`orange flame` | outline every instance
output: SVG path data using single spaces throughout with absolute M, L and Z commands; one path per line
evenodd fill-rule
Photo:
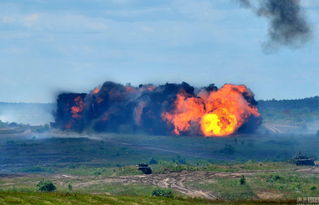
M 74 99 L 75 105 L 71 107 L 71 111 L 73 119 L 74 118 L 79 118 L 81 117 L 80 113 L 84 110 L 85 104 L 83 100 L 79 95 L 78 97 L 77 97 Z
M 206 91 L 202 91 L 197 95 L 200 97 L 192 97 L 186 96 L 183 91 L 179 93 L 175 102 L 175 109 L 171 112 L 166 112 L 162 114 L 162 118 L 170 123 L 174 126 L 174 133 L 178 135 L 182 132 L 188 132 L 194 124 L 194 127 L 199 126 L 201 134 L 205 136 L 215 136 L 217 137 L 230 135 L 236 132 L 246 121 L 251 115 L 258 116 L 260 115 L 256 107 L 251 106 L 244 97 L 244 95 L 253 95 L 251 91 L 244 85 L 237 85 L 225 84 L 222 88 L 217 91 L 208 92 Z
M 152 85 L 147 85 L 146 88 L 148 91 L 154 91 L 156 88 L 156 86 Z
M 192 97 L 188 98 L 184 93 L 179 93 L 175 102 L 175 106 L 176 108 L 174 113 L 170 113 L 166 112 L 162 114 L 162 118 L 170 122 L 174 125 L 174 133 L 178 135 L 179 135 L 181 131 L 187 131 L 191 127 L 191 123 L 198 120 L 205 112 L 205 108 L 203 103 L 200 98 L 196 98 Z
M 235 115 L 229 113 L 227 109 L 223 108 L 220 108 L 211 113 L 205 114 L 202 118 L 200 124 L 201 122 L 201 129 L 202 133 L 206 136 L 226 136 L 232 134 L 236 131 L 238 121 Z
M 133 87 L 131 86 L 125 86 L 125 90 L 128 92 L 133 92 L 137 90 Z
M 95 88 L 95 89 L 90 92 L 93 94 L 98 94 L 100 92 L 100 88 L 98 87 Z

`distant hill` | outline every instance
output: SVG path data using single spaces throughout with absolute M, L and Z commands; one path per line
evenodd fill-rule
M 53 103 L 12 103 L 0 102 L 0 121 L 7 122 L 14 122 L 33 125 L 37 125 L 46 124 L 53 121 L 53 118 L 52 113 L 55 108 L 55 104 Z
M 308 133 L 312 133 L 316 132 L 319 128 L 319 96 L 309 98 L 290 100 L 262 100 L 258 101 L 258 107 L 261 114 L 263 118 L 264 126 L 272 128 L 274 132 L 290 132 L 294 133 L 298 132 Z
M 298 109 L 301 107 L 307 107 L 310 109 L 316 110 L 319 109 L 319 96 L 315 96 L 315 97 L 304 98 L 300 99 L 276 100 L 275 99 L 269 100 L 260 100 L 258 101 L 260 109 L 261 108 L 265 107 L 270 108 L 268 107 L 275 108 L 282 108 L 284 105 L 286 108 L 293 109 Z

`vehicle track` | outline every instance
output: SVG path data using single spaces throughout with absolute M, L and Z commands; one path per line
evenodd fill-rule
M 152 185 L 164 188 L 170 188 L 181 193 L 191 197 L 213 199 L 217 199 L 219 198 L 217 193 L 201 190 L 193 187 L 189 185 L 189 182 L 196 181 L 210 180 L 219 177 L 234 177 L 238 178 L 244 174 L 247 175 L 251 175 L 252 173 L 231 173 L 221 172 L 217 173 L 213 172 L 197 171 L 181 171 L 183 172 L 178 172 L 163 174 L 140 175 L 130 176 L 109 177 L 105 177 L 97 179 L 93 179 L 88 182 L 75 183 L 73 187 L 82 187 L 89 186 L 97 184 L 110 183 L 133 184 L 141 184 Z

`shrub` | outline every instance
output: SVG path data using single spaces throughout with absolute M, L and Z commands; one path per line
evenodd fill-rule
M 93 173 L 95 175 L 93 176 L 98 176 L 102 175 L 102 171 L 98 170 Z
M 245 185 L 246 184 L 246 180 L 244 176 L 241 176 L 240 181 L 239 179 L 240 185 Z
M 180 157 L 182 156 L 177 156 L 177 157 L 176 161 L 174 158 L 173 162 L 180 164 L 186 164 L 186 160 L 182 158 Z
M 51 192 L 56 190 L 56 186 L 50 181 L 46 180 L 41 180 L 43 181 L 40 181 L 37 185 L 39 191 L 44 192 Z
M 73 188 L 71 184 L 68 184 L 68 190 L 71 191 L 73 190 Z
M 153 189 L 152 196 L 158 196 L 162 197 L 173 198 L 173 194 L 172 191 L 163 189 L 155 189 L 154 191 Z
M 309 189 L 312 191 L 316 191 L 317 189 L 317 187 L 315 186 L 313 186 Z
M 149 162 L 149 164 L 158 164 L 158 161 L 156 159 L 152 158 Z
M 268 178 L 267 179 L 267 180 L 265 181 L 270 182 L 272 183 L 277 181 L 281 179 L 281 177 L 277 175 L 272 175 Z

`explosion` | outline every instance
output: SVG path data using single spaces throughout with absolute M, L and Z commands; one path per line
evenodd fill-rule
M 74 100 L 75 105 L 71 107 L 71 111 L 73 119 L 74 118 L 78 118 L 80 117 L 79 112 L 80 114 L 83 110 L 85 105 L 83 99 L 82 100 L 81 96 L 77 96 Z
M 178 135 L 182 132 L 188 132 L 192 125 L 199 125 L 201 132 L 204 136 L 227 136 L 236 132 L 247 120 L 251 115 L 259 117 L 260 115 L 256 107 L 249 104 L 245 97 L 246 96 L 253 98 L 252 92 L 248 90 L 246 86 L 226 84 L 219 90 L 210 92 L 203 90 L 199 93 L 199 96 L 193 97 L 187 97 L 182 93 L 178 94 L 177 99 L 175 102 L 175 109 L 171 112 L 167 112 L 163 114 L 163 118 L 174 125 L 174 133 Z
M 227 109 L 221 108 L 211 113 L 206 114 L 202 117 L 201 124 L 201 129 L 204 135 L 207 136 L 226 136 L 232 134 L 236 131 L 237 125 L 237 121 L 236 117 L 228 112 Z
M 103 85 L 92 90 L 89 94 L 65 93 L 58 96 L 56 113 L 54 126 L 64 130 L 83 131 L 88 129 L 98 132 L 144 132 L 152 134 L 197 135 L 201 135 L 211 137 L 219 137 L 228 136 L 238 132 L 250 132 L 257 128 L 261 122 L 261 118 L 257 108 L 253 93 L 245 85 L 236 85 L 226 84 L 219 89 L 212 84 L 207 87 L 197 89 L 184 82 L 180 84 L 168 84 L 157 86 L 149 84 L 136 87 L 129 85 L 123 85 L 111 82 L 105 82 Z

